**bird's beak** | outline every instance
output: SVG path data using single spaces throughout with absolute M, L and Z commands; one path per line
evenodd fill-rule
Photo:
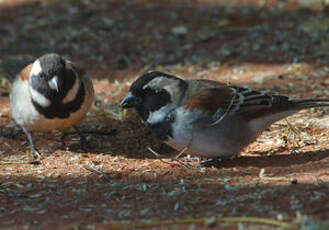
M 138 106 L 142 102 L 141 98 L 134 95 L 133 95 L 130 91 L 127 95 L 122 101 L 120 105 L 123 108 L 129 108 Z
M 57 91 L 57 92 L 59 91 L 58 86 L 58 76 L 55 75 L 55 76 L 51 78 L 48 82 L 49 87 L 52 89 Z

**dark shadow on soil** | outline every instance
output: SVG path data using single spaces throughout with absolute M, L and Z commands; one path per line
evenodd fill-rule
M 164 157 L 175 156 L 175 152 L 172 148 L 158 140 L 152 134 L 148 127 L 147 127 L 139 121 L 121 121 L 110 119 L 108 123 L 91 121 L 93 122 L 84 121 L 78 125 L 78 126 L 87 139 L 88 145 L 86 149 L 82 147 L 80 141 L 80 137 L 73 128 L 54 132 L 36 132 L 32 134 L 35 146 L 44 156 L 46 158 L 53 155 L 57 151 L 66 150 L 71 152 L 74 154 L 85 154 L 90 152 L 103 155 L 106 154 L 116 156 L 122 156 L 137 159 L 154 159 L 159 158 L 146 149 L 149 147 L 160 154 Z M 30 148 L 25 134 L 21 131 L 19 127 L 15 127 L 11 128 L 1 128 L 0 133 L 1 143 L 5 143 L 8 142 L 15 146 L 15 150 L 3 147 L 1 150 L 3 155 L 17 154 L 16 151 L 25 152 Z M 62 137 L 68 133 L 70 134 L 64 140 L 64 144 L 62 141 Z
M 216 167 L 221 168 L 226 167 L 224 168 L 238 167 L 236 166 L 243 167 L 255 167 L 259 168 L 272 167 L 293 167 L 297 165 L 302 165 L 308 163 L 320 161 L 324 158 L 329 157 L 329 148 L 327 150 L 304 152 L 297 154 L 282 155 L 266 156 L 254 156 L 256 157 L 248 156 L 242 156 L 232 159 L 223 160 L 223 161 L 215 165 Z
M 138 120 L 134 120 L 123 121 L 111 120 L 106 126 L 98 127 L 98 122 L 89 122 L 85 121 L 79 125 L 82 132 L 84 132 L 90 146 L 88 149 L 82 149 L 79 141 L 81 137 L 73 130 L 66 130 L 55 133 L 34 133 L 34 138 L 35 144 L 41 152 L 46 151 L 45 157 L 53 155 L 51 153 L 62 149 L 61 136 L 66 133 L 72 133 L 65 139 L 66 149 L 75 154 L 84 154 L 90 152 L 98 154 L 109 154 L 115 156 L 123 156 L 132 159 L 160 159 L 147 148 L 151 148 L 163 158 L 175 157 L 179 152 L 160 141 L 152 134 L 151 130 Z M 270 150 L 266 152 L 257 152 L 257 156 L 241 156 L 230 159 L 225 159 L 214 166 L 219 168 L 248 167 L 255 167 L 259 168 L 270 167 L 293 167 L 293 165 L 302 165 L 309 162 L 318 161 L 329 156 L 329 150 L 312 151 L 296 154 L 265 156 Z M 18 127 L 13 129 L 1 130 L 0 135 L 17 132 L 19 134 L 12 137 L 0 137 L 4 138 L 4 142 L 11 141 L 15 146 L 19 146 L 22 142 L 26 141 L 24 145 L 20 147 L 22 152 L 30 148 L 25 134 L 21 132 Z M 289 148 L 283 148 L 277 153 L 289 151 Z M 5 153 L 10 152 L 3 149 Z M 52 143 L 50 148 L 49 142 Z
M 149 179 L 146 175 L 130 176 L 125 179 L 108 181 L 95 175 L 82 172 L 76 175 L 55 177 L 51 176 L 37 177 L 21 176 L 17 177 L 13 175 L 0 177 L 0 195 L 1 201 L 0 228 L 10 228 L 21 229 L 26 226 L 38 229 L 74 229 L 74 226 L 92 225 L 109 226 L 115 222 L 138 222 L 144 219 L 163 219 L 211 217 L 219 215 L 226 216 L 255 216 L 276 219 L 278 215 L 283 215 L 284 219 L 289 220 L 294 219 L 297 211 L 305 215 L 317 215 L 318 219 L 326 220 L 329 209 L 327 197 L 328 182 L 315 184 L 286 184 L 275 186 L 255 182 L 251 184 L 225 182 L 221 179 L 244 177 L 238 172 L 218 173 L 219 181 L 205 181 L 206 176 L 192 171 L 189 175 L 181 176 L 177 180 Z M 114 172 L 109 169 L 104 171 L 111 177 Z M 12 210 L 9 214 L 6 210 Z

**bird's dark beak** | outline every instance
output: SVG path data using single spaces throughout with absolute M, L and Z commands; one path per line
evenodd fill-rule
M 134 95 L 133 95 L 130 91 L 127 95 L 122 101 L 120 105 L 123 108 L 127 108 L 136 107 L 141 104 L 142 100 L 142 99 Z

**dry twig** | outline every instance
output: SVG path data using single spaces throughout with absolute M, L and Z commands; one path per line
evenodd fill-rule
M 291 229 L 295 230 L 299 229 L 299 225 L 292 223 L 265 218 L 253 217 L 215 217 L 211 218 L 204 218 L 186 219 L 168 220 L 158 221 L 154 221 L 146 223 L 124 224 L 119 224 L 114 226 L 116 227 L 125 229 L 136 228 L 146 228 L 164 225 L 191 224 L 202 224 L 207 223 L 208 220 L 212 218 L 215 223 L 219 222 L 234 223 L 245 223 L 258 224 L 271 225 L 287 229 Z

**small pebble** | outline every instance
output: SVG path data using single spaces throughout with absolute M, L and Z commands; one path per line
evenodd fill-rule
M 298 184 L 298 180 L 297 179 L 293 179 L 291 182 L 291 184 Z

